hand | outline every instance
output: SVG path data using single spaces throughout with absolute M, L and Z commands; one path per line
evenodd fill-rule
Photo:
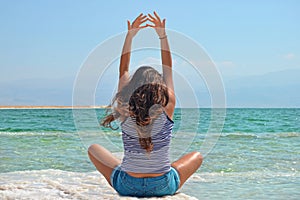
M 133 21 L 132 25 L 129 20 L 127 20 L 128 30 L 128 35 L 132 37 L 134 37 L 140 29 L 147 27 L 147 25 L 140 26 L 142 25 L 140 24 L 142 24 L 148 20 L 147 15 L 145 15 L 142 13 Z
M 153 25 L 149 24 L 145 25 L 147 26 L 155 28 L 155 29 L 157 33 L 160 38 L 165 36 L 166 35 L 165 28 L 165 23 L 166 19 L 163 19 L 162 22 L 160 18 L 155 11 L 154 12 L 154 16 L 153 16 L 150 14 L 148 14 L 148 20 L 153 23 Z

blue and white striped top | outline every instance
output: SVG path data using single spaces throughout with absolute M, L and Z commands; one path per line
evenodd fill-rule
M 151 134 L 153 146 L 153 150 L 149 153 L 145 152 L 147 151 L 141 147 L 139 141 L 139 137 L 136 129 L 137 125 L 135 119 L 129 117 L 121 124 L 123 144 L 124 144 L 124 157 L 121 166 L 121 170 L 124 171 L 138 173 L 164 173 L 169 171 L 171 163 L 170 162 L 169 153 L 171 137 L 172 130 L 174 123 L 167 115 L 164 111 L 159 117 L 154 120 L 151 126 Z

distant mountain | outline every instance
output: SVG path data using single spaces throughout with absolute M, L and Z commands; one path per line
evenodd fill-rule
M 293 69 L 268 73 L 263 75 L 255 76 L 246 76 L 229 79 L 224 78 L 224 83 L 227 102 L 227 107 L 300 107 L 300 69 Z M 75 77 L 67 77 L 58 79 L 28 79 L 6 82 L 0 82 L 0 105 L 72 105 L 73 86 Z M 95 92 L 96 105 L 107 105 L 110 101 L 116 86 L 116 80 L 106 77 L 100 85 Z M 210 107 L 210 95 L 201 81 L 194 80 L 191 84 L 194 93 L 198 98 L 200 107 Z M 186 95 L 188 86 L 186 86 L 178 80 L 175 84 L 178 100 L 177 106 L 188 105 L 191 100 L 190 94 Z M 110 80 L 105 80 L 109 78 Z
M 249 88 L 258 87 L 266 87 L 283 86 L 296 85 L 300 85 L 300 69 L 289 69 L 291 70 L 286 70 L 267 73 L 262 75 L 258 75 L 246 76 L 225 80 L 225 85 L 230 88 L 244 88 L 251 87 Z
M 56 78 L 50 79 L 23 79 L 14 81 L 10 81 L 0 82 L 0 94 L 1 92 L 0 101 L 0 105 L 72 105 L 72 98 L 73 78 L 69 77 L 65 77 L 67 78 L 63 78 L 57 79 Z
M 233 107 L 300 107 L 300 70 L 296 69 L 290 69 L 292 70 L 287 70 L 275 72 L 271 72 L 263 75 L 255 76 L 247 76 L 239 78 L 224 81 L 227 96 L 228 106 Z

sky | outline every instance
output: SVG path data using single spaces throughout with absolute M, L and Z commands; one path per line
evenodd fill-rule
M 225 87 L 226 101 L 228 107 L 300 107 L 300 82 L 298 78 L 300 74 L 300 28 L 299 24 L 300 14 L 300 1 L 294 0 L 278 1 L 280 0 L 219 1 L 215 0 L 209 1 L 133 0 L 88 1 L 70 0 L 20 1 L 14 0 L 8 1 L 0 0 L 0 23 L 1 27 L 0 36 L 0 105 L 71 105 L 74 81 L 82 65 L 92 50 L 107 39 L 124 32 L 127 28 L 126 20 L 132 20 L 141 13 L 151 13 L 155 10 L 163 18 L 167 20 L 166 25 L 168 29 L 178 32 L 190 38 L 204 48 L 219 70 Z M 111 92 L 104 95 L 97 94 L 97 104 L 108 104 Z M 153 56 L 148 56 L 146 51 L 137 56 L 144 61 L 160 58 Z M 201 106 L 210 106 L 209 94 L 204 94 L 204 102 L 200 103 Z M 114 87 L 116 83 L 106 82 L 107 86 Z M 180 61 L 175 67 L 180 68 Z M 201 94 L 195 94 L 201 99 Z

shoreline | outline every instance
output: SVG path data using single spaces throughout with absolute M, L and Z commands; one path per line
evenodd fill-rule
M 106 109 L 110 107 L 111 106 L 106 105 L 92 106 L 72 106 L 54 105 L 4 105 L 0 105 L 0 110 L 11 109 Z M 215 109 L 299 109 L 300 107 L 258 107 L 230 107 L 226 108 L 213 108 Z M 207 109 L 212 109 L 212 108 L 206 107 L 202 107 L 200 108 Z M 196 109 L 194 108 L 184 108 L 187 109 Z M 176 107 L 176 109 L 181 109 L 178 107 Z
M 5 173 L 0 173 L 0 179 L 6 180 L 0 184 L 0 199 L 47 199 L 52 200 L 61 199 L 59 200 L 68 199 L 81 199 L 85 200 L 92 199 L 99 199 L 100 196 L 104 199 L 131 200 L 136 200 L 138 197 L 124 197 L 119 195 L 108 183 L 104 177 L 98 171 L 86 172 L 79 172 L 65 171 L 57 169 L 44 169 L 40 170 L 33 170 L 17 171 Z M 183 199 L 188 200 L 197 200 L 197 198 L 184 193 L 179 190 L 176 194 L 162 197 L 157 197 L 143 198 L 146 200 L 154 199 L 173 200 L 179 200 Z
M 104 105 L 98 106 L 47 106 L 29 106 L 18 105 L 14 106 L 0 106 L 0 110 L 3 109 L 99 109 L 108 108 L 108 106 L 102 106 Z

